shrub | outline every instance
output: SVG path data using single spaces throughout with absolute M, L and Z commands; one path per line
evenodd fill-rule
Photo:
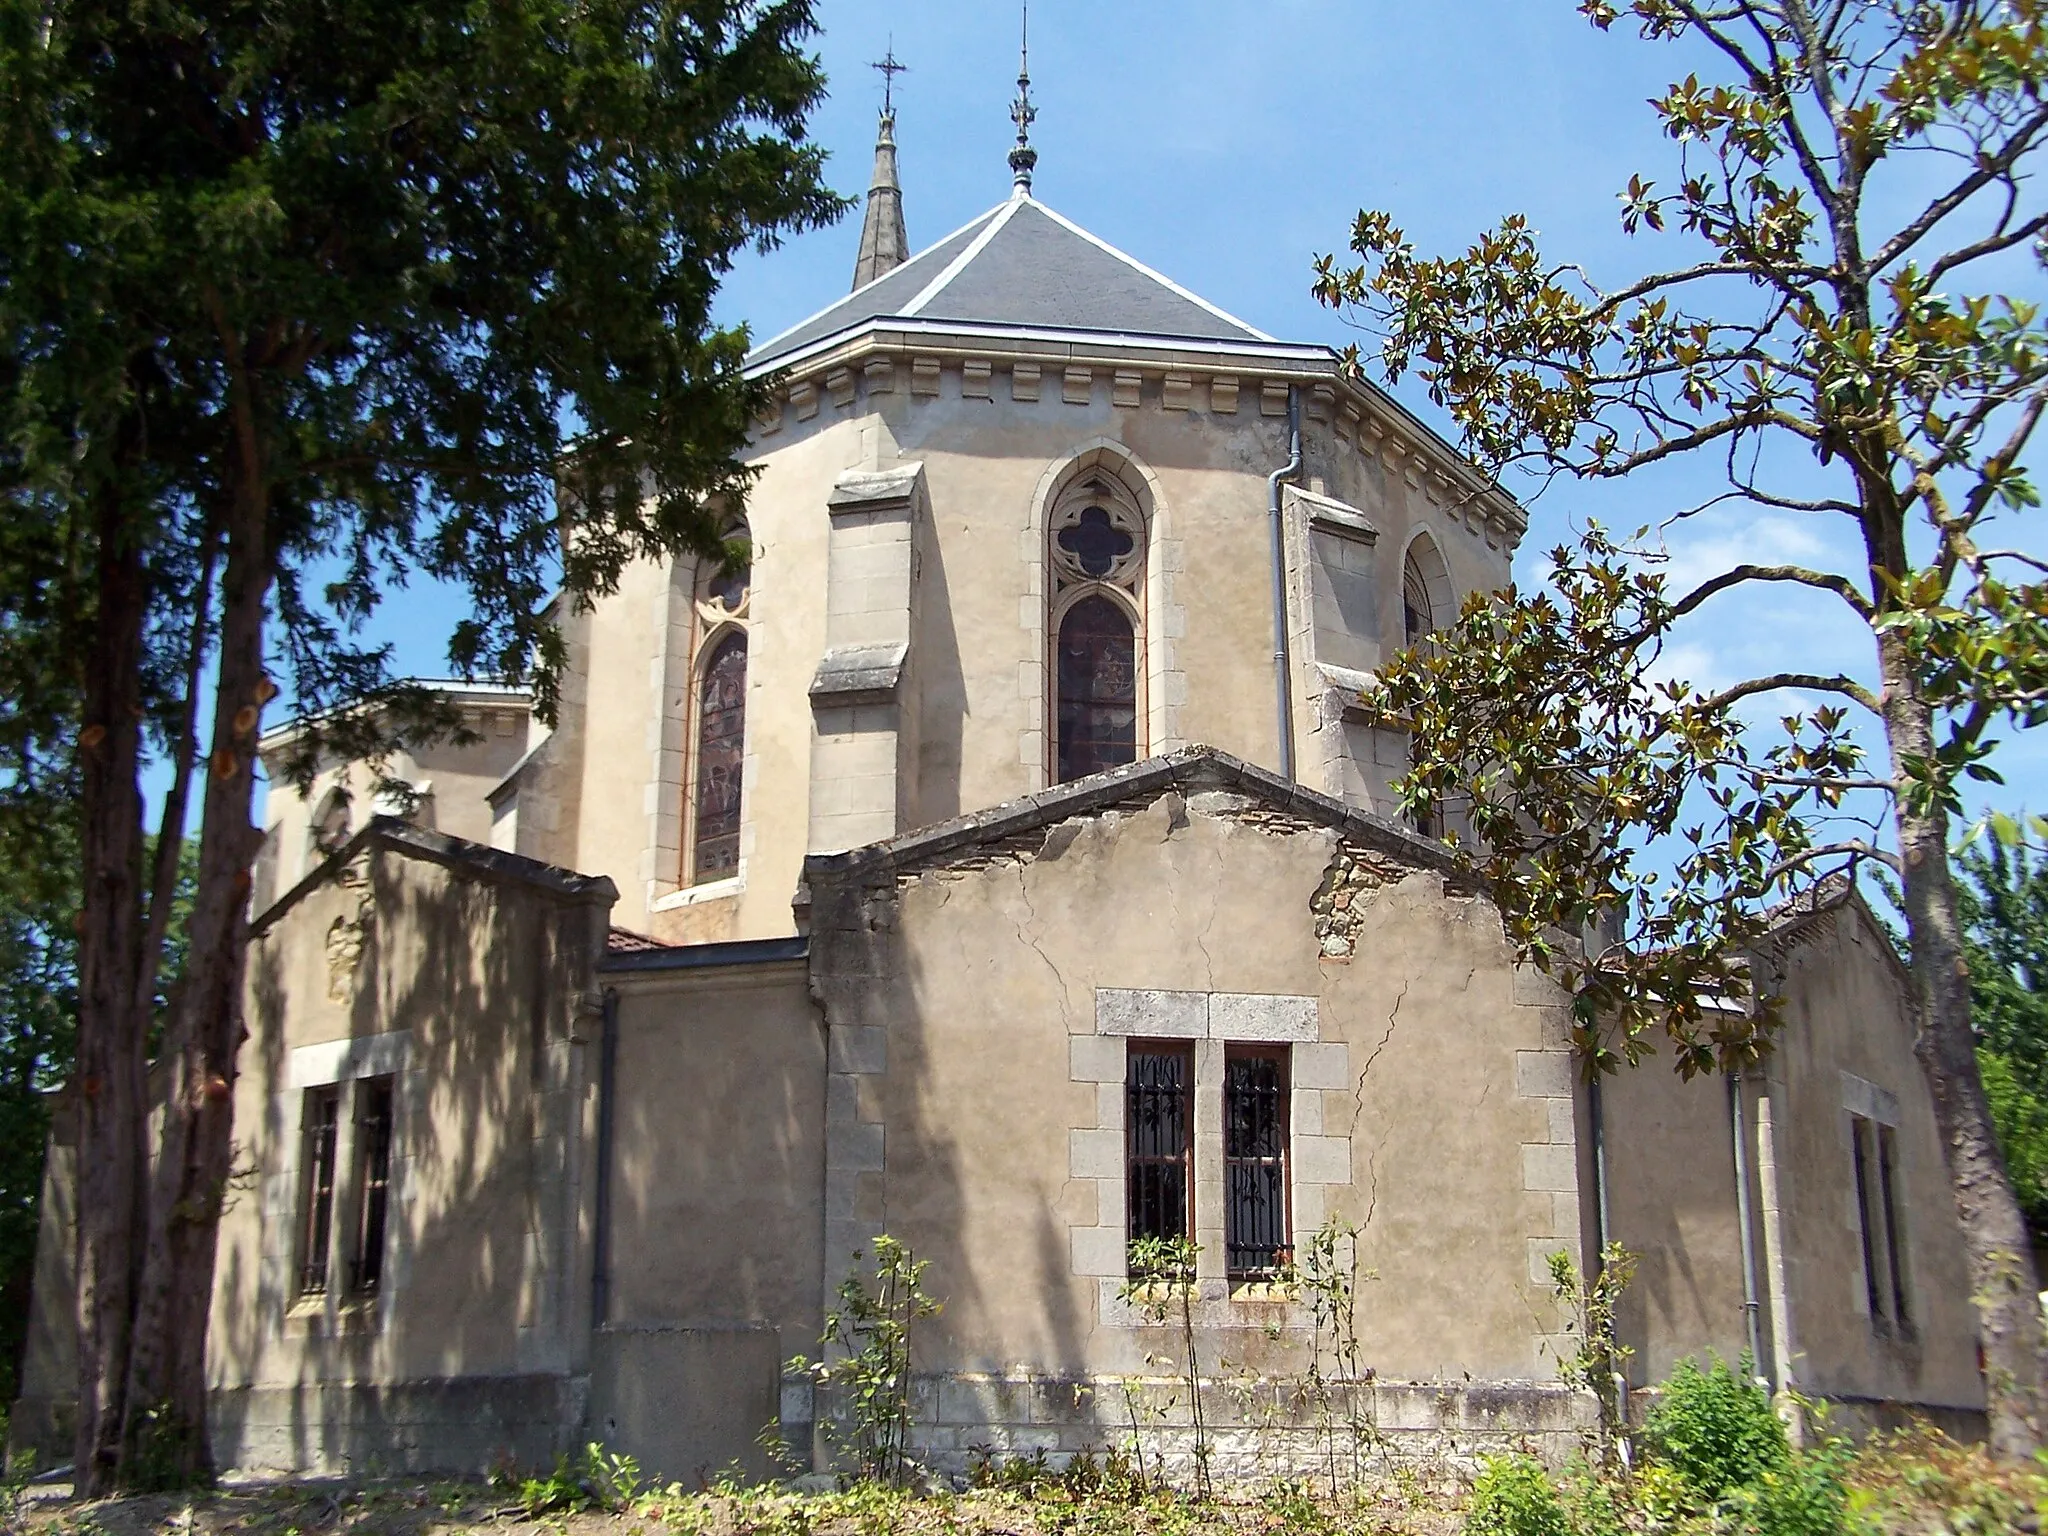
M 1464 1526 L 1467 1536 L 1573 1536 L 1569 1519 L 1542 1466 L 1530 1456 L 1512 1455 L 1485 1458 L 1483 1471 L 1476 1481 Z
M 1762 1482 L 1767 1474 L 1781 1472 L 1790 1464 L 1790 1453 L 1784 1430 L 1763 1390 L 1745 1376 L 1739 1376 L 1718 1357 L 1703 1371 L 1690 1359 L 1680 1362 L 1664 1386 L 1663 1396 L 1646 1425 L 1646 1437 L 1655 1455 L 1681 1474 L 1706 1503 L 1717 1502 L 1732 1491 Z
M 1842 1475 L 1843 1454 L 1837 1443 L 1814 1453 L 1792 1457 L 1783 1468 L 1765 1472 L 1755 1485 L 1739 1491 L 1728 1500 L 1727 1507 L 1736 1517 L 1738 1529 L 1762 1536 L 1840 1536 L 1845 1529 L 1847 1494 Z

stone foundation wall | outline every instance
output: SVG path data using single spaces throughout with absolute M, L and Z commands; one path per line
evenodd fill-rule
M 1327 1475 L 1330 1468 L 1384 1471 L 1396 1463 L 1433 1462 L 1464 1474 L 1476 1470 L 1479 1456 L 1513 1448 L 1528 1449 L 1555 1465 L 1586 1444 L 1598 1423 L 1593 1397 L 1553 1382 L 1369 1382 L 1352 1389 L 1332 1383 L 1319 1401 L 1301 1382 L 1204 1380 L 1200 1400 L 1214 1478 L 1238 1482 Z M 999 1462 L 1043 1455 L 1057 1467 L 1079 1454 L 1142 1453 L 1148 1468 L 1159 1464 L 1171 1481 L 1193 1477 L 1196 1435 L 1186 1383 L 1170 1378 L 1070 1377 L 963 1373 L 914 1379 L 910 1439 L 914 1456 L 937 1474 L 961 1477 L 984 1457 Z
M 481 1474 L 507 1464 L 523 1469 L 548 1468 L 570 1446 L 585 1418 L 589 1378 L 552 1375 L 440 1379 L 388 1384 L 325 1382 L 217 1390 L 209 1396 L 209 1424 L 216 1464 L 239 1472 L 374 1476 L 407 1473 Z

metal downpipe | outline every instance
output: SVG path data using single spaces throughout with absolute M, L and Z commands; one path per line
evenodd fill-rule
M 609 1320 L 609 1233 L 611 1213 L 611 1174 L 617 1055 L 618 992 L 609 986 L 602 994 L 598 1113 L 593 1228 L 592 1327 L 600 1330 Z
M 1268 505 L 1271 539 L 1274 668 L 1276 697 L 1276 720 L 1279 748 L 1279 774 L 1291 783 L 1296 777 L 1292 711 L 1288 630 L 1286 560 L 1281 486 L 1300 472 L 1303 463 L 1299 411 L 1299 386 L 1290 384 L 1288 400 L 1289 462 L 1268 476 Z
M 1727 1076 L 1730 1099 L 1730 1120 L 1740 1246 L 1746 1339 L 1752 1375 L 1766 1370 L 1761 1344 L 1760 1314 L 1749 1186 L 1749 1163 L 1743 1089 L 1740 1072 L 1730 1072 Z

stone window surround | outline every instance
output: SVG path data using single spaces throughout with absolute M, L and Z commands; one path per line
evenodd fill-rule
M 1117 1294 L 1126 1277 L 1125 1096 L 1128 1045 L 1131 1039 L 1187 1040 L 1194 1043 L 1194 1191 L 1198 1299 L 1221 1304 L 1231 1296 L 1225 1266 L 1223 1192 L 1223 1090 L 1225 1050 L 1232 1044 L 1288 1044 L 1289 1049 L 1289 1229 L 1296 1234 L 1319 1227 L 1325 1218 L 1328 1188 L 1351 1184 L 1351 1137 L 1325 1134 L 1324 1092 L 1351 1089 L 1349 1045 L 1323 1040 L 1319 999 L 1297 995 L 1098 988 L 1090 1031 L 1069 1039 L 1069 1080 L 1094 1085 L 1096 1101 L 1090 1123 L 1069 1128 L 1069 1177 L 1095 1189 L 1095 1221 L 1069 1227 L 1071 1273 L 1097 1282 L 1099 1318 L 1108 1326 L 1135 1326 L 1141 1321 Z
M 283 1128 L 287 1147 L 276 1172 L 263 1181 L 263 1272 L 274 1280 L 282 1300 L 285 1326 L 293 1333 L 381 1330 L 388 1326 L 398 1294 L 406 1288 L 411 1256 L 406 1225 L 399 1217 L 409 1204 L 413 1157 L 407 1128 L 424 1109 L 425 1075 L 412 1069 L 412 1032 L 399 1030 L 296 1047 L 288 1053 L 285 1088 L 275 1096 L 275 1122 Z M 335 1147 L 336 1205 L 332 1218 L 329 1285 L 322 1296 L 300 1296 L 297 1286 L 303 1189 L 304 1109 L 308 1089 L 355 1084 L 379 1076 L 393 1079 L 391 1140 L 383 1273 L 374 1298 L 352 1299 L 334 1277 L 346 1270 L 348 1237 L 341 1198 L 345 1192 L 354 1198 L 356 1117 L 353 1091 L 343 1093 Z

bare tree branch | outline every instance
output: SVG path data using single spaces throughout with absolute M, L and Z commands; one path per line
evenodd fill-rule
M 1985 187 L 2005 176 L 2048 124 L 2048 105 L 2043 105 L 2008 139 L 2004 147 L 1927 206 L 1921 214 L 1892 237 L 1866 265 L 1861 277 L 1867 278 L 1888 269 L 1945 219 Z

